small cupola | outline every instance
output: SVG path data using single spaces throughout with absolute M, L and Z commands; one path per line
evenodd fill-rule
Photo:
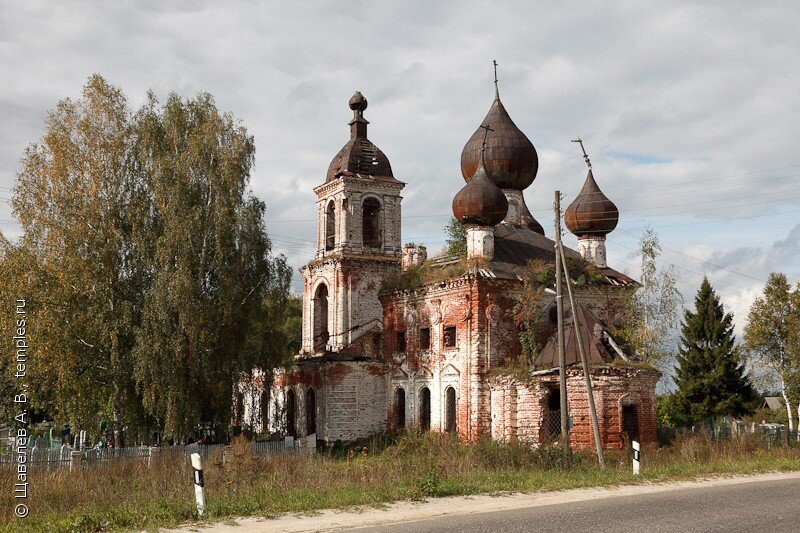
M 605 245 L 606 235 L 616 228 L 619 218 L 619 212 L 615 204 L 601 191 L 594 178 L 591 164 L 584 149 L 584 158 L 589 168 L 584 184 L 579 194 L 567 208 L 564 213 L 565 223 L 570 232 L 578 237 L 580 250 L 585 260 L 601 268 L 607 267 Z M 573 142 L 579 142 L 583 150 L 582 140 L 579 139 Z

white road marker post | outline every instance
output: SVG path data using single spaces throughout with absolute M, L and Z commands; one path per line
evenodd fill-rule
M 638 476 L 640 472 L 640 446 L 639 441 L 632 441 L 633 463 L 633 475 Z
M 191 453 L 191 462 L 194 474 L 194 484 L 197 507 L 199 517 L 202 517 L 206 509 L 205 501 L 203 473 L 201 459 L 199 453 Z

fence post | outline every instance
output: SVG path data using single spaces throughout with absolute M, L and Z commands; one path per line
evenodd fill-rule
M 632 441 L 633 455 L 633 475 L 638 476 L 640 472 L 640 443 L 636 440 Z
M 198 512 L 198 516 L 202 517 L 206 509 L 204 491 L 204 485 L 202 465 L 201 458 L 199 453 L 191 453 L 191 462 L 194 474 L 194 484 L 197 507 Z
M 149 447 L 148 460 L 148 466 L 150 466 L 153 460 L 154 456 L 157 457 L 160 452 L 160 448 L 156 446 L 151 446 Z
M 82 453 L 77 450 L 73 450 L 70 454 L 70 471 L 74 471 L 78 469 L 81 465 L 83 457 Z

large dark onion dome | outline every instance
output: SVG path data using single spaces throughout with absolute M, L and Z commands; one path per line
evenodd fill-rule
M 615 204 L 605 196 L 599 188 L 593 176 L 592 170 L 589 169 L 583 188 L 573 202 L 569 205 L 564 214 L 566 226 L 572 233 L 579 237 L 597 237 L 604 236 L 614 230 L 618 223 L 619 212 Z
M 532 143 L 513 122 L 496 93 L 495 100 L 481 125 L 488 125 L 493 131 L 488 131 L 484 161 L 488 175 L 500 189 L 525 190 L 534 180 L 538 170 L 538 155 Z M 469 181 L 477 169 L 481 161 L 481 151 L 485 130 L 479 127 L 466 144 L 461 154 L 461 170 L 465 180 Z
M 354 113 L 354 117 L 349 123 L 351 130 L 351 138 L 334 158 L 329 167 L 327 174 L 326 181 L 331 181 L 341 176 L 363 175 L 388 181 L 396 181 L 393 175 L 389 161 L 383 152 L 367 139 L 367 127 L 369 123 L 362 115 L 368 104 L 367 99 L 357 90 L 349 102 L 349 107 Z
M 500 223 L 506 216 L 508 209 L 508 200 L 501 190 L 493 182 L 488 176 L 484 166 L 480 163 L 471 180 L 455 195 L 452 204 L 453 212 L 457 220 L 463 224 L 471 224 L 483 226 L 494 226 Z

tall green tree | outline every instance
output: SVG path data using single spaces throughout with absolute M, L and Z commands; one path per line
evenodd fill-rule
M 674 403 L 673 414 L 677 422 L 688 425 L 700 422 L 710 417 L 731 416 L 736 417 L 753 413 L 757 399 L 757 394 L 745 372 L 733 332 L 732 315 L 724 312 L 724 308 L 707 278 L 704 279 L 695 298 L 695 311 L 685 311 L 675 379 L 677 390 L 672 398 Z
M 251 195 L 248 188 L 255 151 L 253 139 L 233 117 L 219 112 L 208 93 L 186 101 L 172 93 L 161 107 L 152 95 L 138 117 L 140 138 L 136 150 L 151 197 L 151 221 L 142 235 L 142 249 L 147 251 L 152 269 L 152 284 L 145 299 L 135 350 L 135 377 L 146 409 L 163 421 L 165 433 L 176 436 L 190 434 L 201 422 L 214 421 L 226 428 L 225 420 L 231 417 L 233 384 L 248 372 L 265 343 L 262 316 L 266 294 L 277 286 L 279 292 L 288 290 L 288 267 L 270 260 L 270 243 L 264 227 L 265 204 Z
M 771 273 L 761 296 L 754 301 L 748 315 L 748 322 L 744 330 L 745 345 L 755 359 L 766 364 L 778 381 L 787 411 L 789 428 L 793 429 L 793 412 L 792 405 L 798 405 L 798 428 L 800 425 L 800 341 L 797 336 L 800 329 L 800 285 L 792 287 L 783 273 Z

